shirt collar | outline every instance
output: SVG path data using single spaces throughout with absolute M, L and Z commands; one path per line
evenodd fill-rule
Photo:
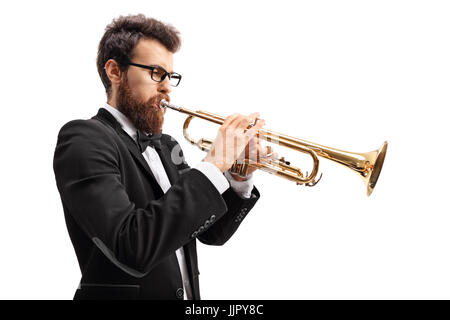
M 136 137 L 137 137 L 136 131 L 137 131 L 135 127 L 127 117 L 122 113 L 118 110 L 107 103 L 106 102 L 104 108 L 114 116 L 114 117 L 119 123 L 122 127 L 123 130 L 131 137 L 136 141 Z

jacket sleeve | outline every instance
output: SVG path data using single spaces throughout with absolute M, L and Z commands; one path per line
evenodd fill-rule
M 191 236 L 192 238 L 196 237 L 203 243 L 209 245 L 222 245 L 226 243 L 236 231 L 244 219 L 256 203 L 260 196 L 259 191 L 254 186 L 250 198 L 246 199 L 241 198 L 232 188 L 228 188 L 221 196 L 226 204 L 227 210 L 225 214 L 220 217 L 213 217 L 214 219 L 207 220 L 204 225 L 200 226 Z M 189 172 L 189 167 L 184 158 L 180 145 L 171 137 L 169 136 L 168 142 L 169 148 L 174 151 L 173 154 L 176 154 L 180 164 L 179 163 L 178 169 L 180 173 Z
M 210 228 L 206 229 L 204 233 L 200 234 L 198 238 L 202 243 L 210 245 L 222 245 L 226 243 L 236 231 L 244 219 L 256 203 L 260 196 L 259 192 L 256 187 L 254 187 L 250 198 L 246 199 L 241 198 L 232 188 L 227 189 L 222 195 L 228 209 L 226 213 L 215 222 Z
M 116 265 L 133 276 L 140 277 L 144 276 L 163 259 L 191 240 L 192 232 L 212 216 L 212 212 L 219 219 L 227 210 L 227 205 L 217 190 L 207 178 L 198 170 L 192 169 L 182 175 L 160 199 L 149 201 L 144 207 L 137 207 L 129 198 L 123 184 L 119 168 L 120 162 L 117 143 L 101 123 L 94 120 L 75 120 L 67 124 L 60 130 L 54 156 L 54 171 L 59 192 L 64 205 L 80 227 L 102 252 Z

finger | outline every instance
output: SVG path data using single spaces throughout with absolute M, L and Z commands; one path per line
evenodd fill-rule
M 234 124 L 235 124 L 235 129 L 240 130 L 242 131 L 246 129 L 250 122 L 250 118 L 247 116 L 242 115 L 242 116 L 237 119 L 236 120 Z
M 252 127 L 256 121 L 256 120 L 259 116 L 259 115 L 258 111 L 247 116 L 242 116 L 239 120 L 237 119 L 235 125 L 236 123 L 236 129 L 239 129 L 244 131 Z
M 249 117 L 253 120 L 251 121 L 256 121 L 254 120 L 260 117 L 260 113 L 259 112 L 255 112 L 250 114 L 249 113 Z
M 251 151 L 252 153 L 251 157 L 259 162 L 261 158 L 262 159 L 267 158 L 268 151 L 269 152 L 271 152 L 271 147 L 267 146 L 268 147 L 262 146 L 258 144 L 255 149 Z
M 245 146 L 243 150 L 240 155 L 240 157 L 242 157 L 249 158 L 247 157 L 251 154 L 256 154 L 257 151 L 256 150 L 259 146 L 259 140 L 256 136 L 249 138 L 248 140 L 245 132 L 243 132 L 241 133 L 245 140 Z
M 227 117 L 222 125 L 222 127 L 229 127 L 232 122 L 235 121 L 236 118 L 239 117 L 240 114 L 236 113 L 233 114 Z
M 260 150 L 261 157 L 262 157 L 266 158 L 271 156 L 273 154 L 273 150 L 271 146 L 267 146 L 265 147 L 260 149 L 261 151 Z
M 264 119 L 260 119 L 251 129 L 247 130 L 246 135 L 249 140 L 257 135 L 261 129 L 265 124 L 265 120 Z
M 246 159 L 251 163 L 260 163 L 261 160 L 267 159 L 266 152 L 267 154 L 267 147 L 265 146 L 261 146 L 260 141 L 262 139 L 258 138 L 256 135 L 250 139 L 245 150 L 245 159 Z
M 262 148 L 260 142 L 261 139 L 256 135 L 252 137 L 251 137 L 247 145 L 247 147 L 251 153 L 261 152 Z
M 250 139 L 246 147 L 247 158 L 252 158 L 256 159 L 259 155 L 261 147 L 259 141 L 260 139 L 255 135 L 254 137 L 250 138 Z
M 247 130 L 247 132 L 248 136 L 252 138 L 255 137 L 259 139 L 259 135 L 256 134 L 258 134 L 260 129 L 265 125 L 265 121 L 264 119 L 260 119 L 251 129 Z
M 260 114 L 259 112 L 254 112 L 256 113 L 253 113 L 248 116 L 249 118 L 250 125 L 249 125 L 248 129 L 249 129 L 255 125 L 256 125 L 257 121 L 259 120 Z

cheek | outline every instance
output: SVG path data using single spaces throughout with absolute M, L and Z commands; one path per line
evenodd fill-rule
M 135 98 L 139 99 L 141 101 L 147 101 L 153 96 L 157 93 L 157 88 L 154 81 L 151 80 L 150 76 L 143 73 L 140 74 L 129 74 L 128 83 Z

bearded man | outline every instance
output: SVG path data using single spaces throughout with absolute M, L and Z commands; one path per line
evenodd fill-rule
M 264 123 L 255 112 L 247 116 L 236 114 L 228 117 L 220 128 L 211 150 L 201 162 L 192 168 L 187 165 L 179 145 L 171 136 L 162 133 L 165 109 L 159 109 L 162 98 L 169 101 L 172 88 L 178 86 L 182 76 L 173 71 L 173 54 L 180 48 L 179 32 L 171 26 L 142 15 L 117 17 L 106 29 L 98 47 L 97 68 L 106 91 L 107 102 L 92 119 L 71 121 L 63 126 L 59 133 L 54 156 L 54 172 L 64 211 L 68 231 L 76 253 L 82 276 L 74 299 L 200 299 L 199 276 L 196 247 L 196 240 L 209 245 L 223 245 L 234 233 L 260 196 L 253 184 L 252 168 L 244 178 L 229 171 L 234 162 L 248 150 L 249 141 L 254 141 Z M 263 153 L 257 142 L 257 151 Z

